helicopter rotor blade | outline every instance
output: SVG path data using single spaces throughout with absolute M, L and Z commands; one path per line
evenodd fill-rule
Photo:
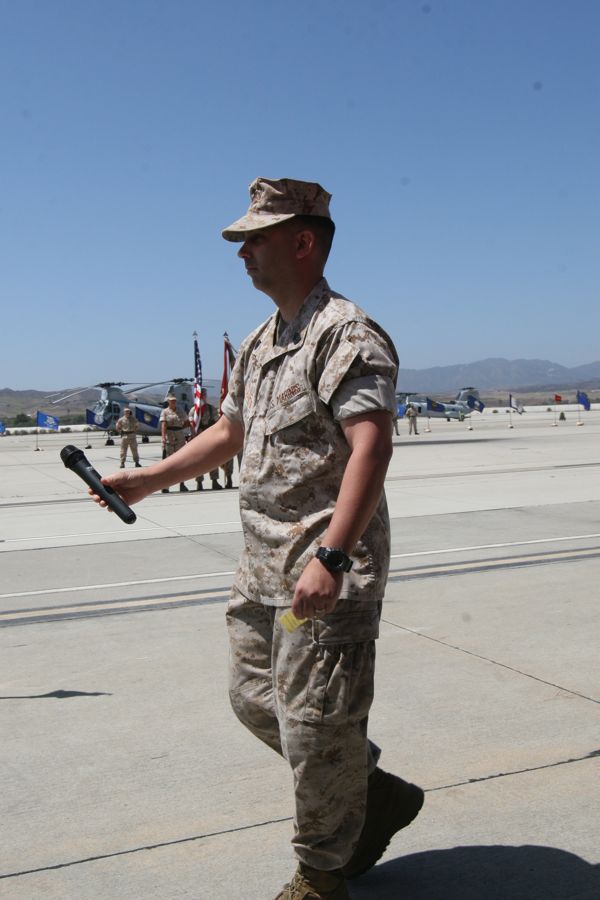
M 161 381 L 143 385 L 139 385 L 124 392 L 127 394 L 164 384 L 170 384 L 175 383 L 177 384 L 189 382 L 191 383 L 194 379 L 179 378 L 175 379 L 168 379 Z
M 78 390 L 51 401 L 52 405 L 60 403 L 72 397 L 76 396 L 89 390 L 93 390 L 98 386 L 93 385 Z

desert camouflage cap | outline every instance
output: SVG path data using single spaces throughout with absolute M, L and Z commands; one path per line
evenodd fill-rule
M 251 203 L 247 213 L 223 231 L 222 235 L 226 240 L 237 242 L 245 240 L 245 233 L 274 225 L 299 215 L 317 216 L 330 219 L 329 204 L 332 196 L 317 183 L 288 179 L 270 179 L 259 177 L 253 181 L 249 188 Z

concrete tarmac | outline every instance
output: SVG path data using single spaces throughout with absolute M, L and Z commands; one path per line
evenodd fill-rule
M 292 784 L 285 763 L 243 730 L 228 706 L 225 604 L 242 543 L 236 491 L 155 494 L 137 507 L 138 523 L 129 527 L 88 501 L 83 483 L 63 467 L 57 453 L 68 442 L 84 447 L 87 435 L 56 435 L 30 436 L 0 438 L 0 806 L 0 897 L 12 900 L 271 900 L 295 869 L 291 846 Z M 426 803 L 414 825 L 396 835 L 378 866 L 348 886 L 352 900 L 566 900 L 600 898 L 600 613 L 598 602 L 600 546 L 600 410 L 554 425 L 550 413 L 509 417 L 487 412 L 466 423 L 431 420 L 431 430 L 412 437 L 402 422 L 386 484 L 392 527 L 392 561 L 378 650 L 377 684 L 369 731 L 383 750 L 381 765 L 425 787 Z M 118 467 L 118 447 L 105 447 L 103 435 L 94 435 L 88 456 L 103 474 Z M 139 446 L 143 463 L 159 459 L 159 443 Z

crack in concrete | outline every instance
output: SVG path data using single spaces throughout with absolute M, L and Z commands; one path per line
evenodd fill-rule
M 169 841 L 164 841 L 110 853 L 96 855 L 84 858 L 46 866 L 4 874 L 0 874 L 0 880 L 56 870 L 84 864 L 133 854 L 141 852 L 181 845 L 220 836 L 292 821 L 293 817 L 289 816 L 219 830 Z M 425 793 L 431 793 L 456 787 L 469 785 L 496 779 L 575 763 L 600 757 L 600 748 L 584 755 L 539 766 L 484 776 L 434 788 L 426 788 Z
M 596 704 L 600 704 L 600 699 L 594 698 L 577 691 L 544 679 L 527 672 L 522 671 L 517 668 L 469 650 L 415 630 L 391 621 L 382 617 L 381 621 L 393 627 L 411 634 L 417 637 L 422 638 L 481 660 L 502 668 L 543 684 L 556 688 L 556 689 Z

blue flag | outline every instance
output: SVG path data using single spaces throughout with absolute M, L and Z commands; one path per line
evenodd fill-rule
M 591 407 L 590 401 L 588 396 L 585 392 L 577 390 L 577 403 L 583 406 L 585 410 L 589 411 Z
M 403 418 L 405 414 L 407 406 L 403 403 L 398 403 L 397 406 L 397 417 L 399 418 Z
M 137 420 L 144 425 L 151 428 L 158 428 L 159 424 L 159 416 L 155 415 L 149 410 L 144 409 L 139 406 L 135 406 L 135 415 Z
M 482 412 L 485 407 L 485 405 L 481 400 L 477 398 L 472 395 L 468 395 L 466 401 L 468 406 L 472 409 L 477 411 Z
M 6 426 L 4 422 L 0 421 L 0 435 L 3 434 L 5 434 L 6 430 Z
M 37 411 L 37 425 L 38 427 L 56 431 L 58 431 L 59 423 L 59 419 L 55 417 L 40 411 Z
M 86 408 L 86 424 L 89 425 L 105 429 L 108 428 L 108 422 L 100 415 L 95 414 L 93 410 Z

